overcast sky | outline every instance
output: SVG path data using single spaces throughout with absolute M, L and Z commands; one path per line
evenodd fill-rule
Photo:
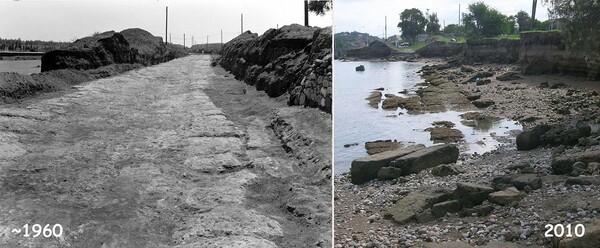
M 0 0 L 0 38 L 20 38 L 24 40 L 42 40 L 69 41 L 96 33 L 110 30 L 119 31 L 129 28 L 136 27 L 144 29 L 157 36 L 165 37 L 165 6 L 169 5 L 169 28 L 168 32 L 172 34 L 173 43 L 183 43 L 183 34 L 186 33 L 186 45 L 191 44 L 191 35 L 196 43 L 205 43 L 208 35 L 210 43 L 220 43 L 220 30 L 223 29 L 224 43 L 240 34 L 240 13 L 244 15 L 244 31 L 249 30 L 256 33 L 262 34 L 269 28 L 273 28 L 294 23 L 304 24 L 304 4 L 302 0 L 17 0 Z M 332 25 L 332 12 L 322 16 L 310 15 L 310 25 L 324 27 Z
M 458 23 L 458 19 L 459 3 L 464 14 L 468 5 L 478 1 L 458 0 L 335 0 L 335 10 L 334 14 L 335 32 L 352 31 L 366 32 L 376 36 L 383 37 L 385 22 L 385 17 L 387 14 L 387 32 L 388 36 L 400 34 L 397 25 L 399 21 L 399 15 L 404 9 L 419 8 L 424 14 L 428 8 L 430 13 L 436 12 L 440 21 L 440 25 L 444 25 L 444 20 L 446 25 Z M 523 10 L 531 15 L 532 5 L 532 0 L 483 0 L 487 5 L 492 7 L 507 15 L 515 15 L 519 10 Z M 543 5 L 539 0 L 536 12 L 536 19 L 543 21 L 548 19 L 547 7 Z

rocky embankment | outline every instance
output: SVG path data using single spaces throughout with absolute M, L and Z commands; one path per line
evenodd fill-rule
M 566 76 L 536 76 L 522 75 L 520 68 L 513 65 L 466 65 L 455 59 L 447 63 L 425 66 L 421 71 L 425 82 L 417 93 L 413 105 L 388 103 L 392 108 L 413 108 L 413 114 L 449 110 L 476 110 L 462 115 L 464 123 L 476 121 L 484 117 L 509 118 L 520 122 L 526 129 L 511 138 L 502 140 L 498 149 L 482 154 L 467 154 L 457 152 L 455 139 L 446 139 L 443 144 L 427 147 L 421 145 L 403 146 L 387 140 L 389 149 L 379 149 L 367 156 L 353 161 L 350 172 L 335 178 L 335 247 L 467 247 L 471 245 L 497 247 L 598 247 L 600 224 L 597 219 L 600 208 L 600 101 L 597 83 Z M 586 232 L 583 238 L 570 237 L 552 238 L 544 237 L 548 224 L 585 225 Z M 439 85 L 451 90 L 451 97 L 442 94 L 426 96 L 425 92 L 438 92 Z M 452 123 L 436 122 L 434 128 L 452 130 Z M 381 94 L 373 93 L 366 104 L 381 101 Z
M 138 63 L 146 66 L 161 63 L 179 57 L 184 56 L 184 52 L 171 45 L 165 45 L 161 37 L 157 37 L 146 31 L 138 28 L 133 28 L 124 30 L 120 32 L 109 31 L 80 39 L 77 40 L 64 49 L 51 51 L 45 54 L 42 58 L 42 64 L 41 68 L 42 72 L 60 69 L 94 69 L 103 66 L 114 64 L 131 64 Z
M 165 45 L 160 38 L 155 36 L 144 30 L 137 28 L 133 28 L 118 32 L 110 31 L 77 40 L 64 49 L 51 51 L 42 56 L 41 74 L 23 75 L 12 73 L 0 73 L 0 98 L 3 103 L 11 103 L 23 98 L 32 96 L 40 92 L 49 92 L 67 89 L 73 85 L 92 80 L 116 75 L 126 71 L 171 60 L 185 55 L 185 51 L 173 45 Z
M 240 79 L 250 85 L 254 85 L 259 90 L 264 90 L 270 97 L 277 97 L 288 94 L 288 104 L 319 108 L 330 113 L 332 106 L 332 81 L 331 28 L 322 28 L 306 27 L 294 24 L 275 29 L 270 29 L 260 36 L 248 31 L 230 41 L 223 46 L 221 58 L 219 64 Z

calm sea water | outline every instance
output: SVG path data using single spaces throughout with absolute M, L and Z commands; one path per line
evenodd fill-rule
M 365 99 L 371 91 L 381 87 L 385 88 L 384 94 L 389 93 L 401 95 L 397 92 L 407 89 L 412 95 L 417 88 L 416 84 L 424 81 L 416 72 L 425 64 L 408 62 L 369 62 L 365 61 L 353 62 L 343 62 L 336 60 L 334 64 L 335 81 L 334 94 L 334 138 L 335 173 L 338 174 L 349 171 L 351 161 L 367 155 L 364 145 L 367 141 L 395 139 L 406 144 L 414 143 L 429 146 L 433 145 L 429 132 L 423 131 L 435 121 L 450 121 L 456 124 L 456 128 L 462 131 L 465 136 L 465 143 L 461 147 L 461 152 L 474 153 L 472 152 L 483 153 L 495 149 L 499 143 L 491 135 L 506 136 L 509 130 L 522 129 L 519 124 L 509 120 L 492 120 L 480 123 L 479 127 L 470 127 L 462 125 L 460 115 L 465 112 L 450 111 L 441 113 L 433 113 L 417 115 L 407 115 L 405 110 L 388 111 L 369 107 Z M 361 65 L 365 66 L 365 72 L 356 72 L 355 67 Z M 397 114 L 400 112 L 405 113 L 395 118 L 385 116 Z M 344 144 L 358 143 L 358 145 L 345 148 Z
M 29 75 L 35 73 L 41 73 L 41 60 L 0 60 L 0 72 L 15 72 L 20 74 Z

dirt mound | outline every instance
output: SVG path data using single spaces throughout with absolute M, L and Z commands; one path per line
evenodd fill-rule
M 118 32 L 110 31 L 79 39 L 69 45 L 66 49 L 50 51 L 42 57 L 42 72 L 60 69 L 93 69 L 111 64 L 138 63 L 145 65 L 151 65 L 170 60 L 179 57 L 184 56 L 185 52 L 180 51 L 173 46 L 167 46 L 162 42 L 162 38 L 154 36 L 150 33 L 144 30 L 137 28 L 132 28 Z
M 332 79 L 331 70 L 331 28 L 319 28 L 309 27 L 293 24 L 277 29 L 270 29 L 260 36 L 248 31 L 235 38 L 223 46 L 220 64 L 241 80 L 251 85 L 255 85 L 257 89 L 264 90 L 270 97 L 278 97 L 285 94 L 290 94 L 288 104 L 315 107 L 331 112 Z
M 115 64 L 89 70 L 83 70 L 63 69 L 50 71 L 37 74 L 28 75 L 24 75 L 12 72 L 0 73 L 0 103 L 11 103 L 15 102 L 19 99 L 32 96 L 39 92 L 51 92 L 66 89 L 73 85 L 96 79 L 108 77 L 119 74 L 132 69 L 140 68 L 141 64 Z

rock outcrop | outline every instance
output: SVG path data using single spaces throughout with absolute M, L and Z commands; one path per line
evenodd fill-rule
M 288 104 L 319 108 L 330 113 L 332 105 L 332 83 L 331 28 L 320 28 L 308 27 L 295 24 L 275 29 L 270 29 L 260 36 L 248 31 L 244 33 L 223 45 L 222 54 L 219 65 L 234 74 L 237 79 L 245 81 L 248 85 L 254 85 L 259 90 L 264 90 L 270 97 L 278 97 L 285 94 L 289 94 Z
M 347 50 L 346 54 L 348 58 L 349 57 L 359 59 L 383 58 L 385 58 L 394 54 L 398 52 L 395 48 L 384 41 L 376 40 L 369 44 L 369 46 L 357 49 Z
M 600 60 L 594 54 L 583 51 L 576 51 L 568 47 L 565 43 L 563 35 L 559 32 L 529 32 L 527 33 L 521 33 L 520 40 L 520 63 L 523 74 L 543 74 L 556 73 L 569 74 L 583 76 L 596 80 L 600 79 Z

